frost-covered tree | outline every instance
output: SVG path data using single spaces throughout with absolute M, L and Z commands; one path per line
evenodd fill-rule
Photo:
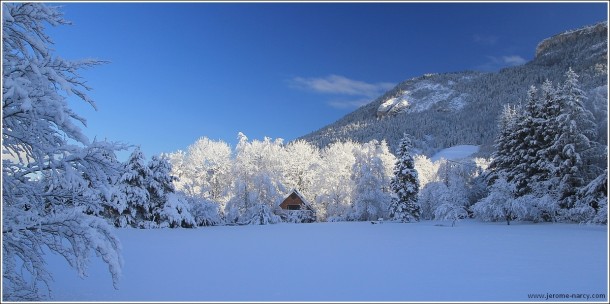
M 355 158 L 355 162 L 353 168 L 353 179 L 355 183 L 354 200 L 350 217 L 351 219 L 360 221 L 369 220 L 374 220 L 385 217 L 390 200 L 389 187 L 390 175 L 382 158 L 386 151 L 382 146 L 384 144 L 374 140 L 364 144 L 361 149 L 357 148 L 354 150 Z
M 391 189 L 396 195 L 391 202 L 389 211 L 392 218 L 399 221 L 404 222 L 418 221 L 420 216 L 420 207 L 417 201 L 419 189 L 418 173 L 414 168 L 414 161 L 410 149 L 412 148 L 410 139 L 406 134 L 399 145 L 397 152 L 397 161 L 394 168 L 394 175 L 391 181 Z
M 486 177 L 487 170 L 491 161 L 490 159 L 476 157 L 470 163 L 473 167 L 473 171 L 471 176 L 469 188 L 468 193 L 468 205 L 471 206 L 487 194 L 487 184 Z
M 227 221 L 242 224 L 271 224 L 279 222 L 279 217 L 272 212 L 286 191 L 281 182 L 282 174 L 282 159 L 277 157 L 282 154 L 282 139 L 273 140 L 266 138 L 262 141 L 256 140 L 249 142 L 247 137 L 240 132 L 233 169 L 234 182 L 233 195 L 227 204 L 226 209 Z
M 378 147 L 378 155 L 381 160 L 383 167 L 385 171 L 382 177 L 383 184 L 384 186 L 383 190 L 387 192 L 391 192 L 390 182 L 394 173 L 394 166 L 397 161 L 396 156 L 391 152 L 386 140 L 381 140 Z
M 187 203 L 188 201 L 189 211 L 193 218 L 193 219 L 197 226 L 213 226 L 222 224 L 224 222 L 220 215 L 219 207 L 217 203 L 203 199 L 198 198 L 194 197 L 186 197 Z
M 414 158 L 414 168 L 418 173 L 419 189 L 423 189 L 429 183 L 437 180 L 437 176 L 438 168 L 441 162 L 432 162 L 429 158 L 424 155 L 416 155 Z
M 317 177 L 316 173 L 320 164 L 320 153 L 318 148 L 303 140 L 299 140 L 288 143 L 285 147 L 283 155 L 278 155 L 278 157 L 283 157 L 284 161 L 283 165 L 284 177 L 284 184 L 287 189 L 296 189 L 305 196 L 313 200 L 317 194 L 317 190 L 313 187 L 314 181 Z
M 467 207 L 469 203 L 468 196 L 469 198 L 469 185 L 474 174 L 473 172 L 475 168 L 473 164 L 468 164 L 447 160 L 442 158 L 436 162 L 439 162 L 438 179 L 445 184 L 452 197 L 452 202 L 458 206 Z
M 208 225 L 221 222 L 216 217 L 222 217 L 222 213 L 229 198 L 231 193 L 231 185 L 232 181 L 231 170 L 233 163 L 231 147 L 223 141 L 215 141 L 211 140 L 206 137 L 202 137 L 189 146 L 186 153 L 180 150 L 169 154 L 167 156 L 172 168 L 171 174 L 175 177 L 173 183 L 176 191 L 185 195 L 193 210 L 200 214 L 205 210 L 205 216 L 201 215 L 199 218 L 204 217 L 209 219 L 196 221 Z M 214 215 L 210 213 L 213 210 L 217 210 L 218 214 Z M 208 204 L 210 203 L 218 205 L 214 208 Z
M 104 219 L 94 216 L 104 209 L 102 197 L 110 200 L 115 190 L 112 182 L 117 180 L 121 170 L 114 153 L 119 146 L 108 142 L 90 142 L 80 129 L 79 124 L 85 124 L 86 120 L 68 108 L 67 95 L 74 95 L 95 107 L 95 103 L 85 94 L 88 89 L 78 70 L 100 64 L 94 60 L 68 61 L 54 55 L 51 49 L 52 40 L 45 32 L 45 26 L 68 24 L 58 9 L 41 3 L 3 3 L 2 12 L 2 67 L 3 76 L 2 99 L 2 218 L 2 241 L 3 301 L 34 301 L 50 296 L 51 274 L 46 267 L 45 252 L 59 253 L 83 278 L 93 252 L 108 264 L 113 283 L 117 289 L 122 266 L 121 246 L 110 225 Z
M 438 163 L 438 172 L 434 182 L 428 183 L 424 189 L 422 189 L 419 201 L 421 206 L 422 213 L 422 217 L 426 219 L 433 219 L 441 221 L 448 220 L 452 220 L 452 227 L 458 221 L 468 216 L 466 206 L 468 202 L 465 176 L 463 176 L 464 172 L 464 168 L 460 164 L 450 162 L 444 159 L 440 159 L 435 163 Z
M 183 191 L 189 195 L 194 196 L 221 203 L 222 205 L 226 200 L 230 183 L 229 177 L 231 162 L 231 150 L 228 144 L 222 141 L 213 141 L 204 136 L 196 141 L 196 142 L 189 146 L 184 165 L 186 171 L 180 182 L 185 185 Z
M 516 189 L 515 185 L 509 182 L 503 177 L 497 178 L 492 186 L 488 195 L 480 201 L 475 204 L 472 208 L 476 217 L 486 221 L 494 221 L 505 220 L 509 226 L 512 220 L 521 219 L 525 218 L 529 212 L 524 200 L 515 199 L 515 195 Z
M 443 182 L 437 181 L 427 183 L 419 192 L 419 196 L 418 201 L 420 205 L 421 214 L 420 218 L 427 220 L 431 220 L 434 219 L 434 212 L 438 206 L 444 202 L 449 201 L 450 195 L 447 186 Z
M 321 165 L 317 167 L 316 174 L 314 181 L 314 188 L 319 194 L 315 197 L 316 213 L 318 220 L 339 221 L 346 220 L 351 205 L 353 192 L 355 187 L 354 181 L 351 179 L 352 171 L 355 161 L 354 150 L 357 144 L 350 141 L 344 142 L 337 142 L 330 145 L 321 151 Z
M 450 201 L 446 200 L 438 206 L 434 212 L 434 216 L 435 220 L 443 221 L 444 220 L 450 220 L 452 223 L 452 227 L 461 219 L 465 218 L 469 215 L 464 207 L 449 200 Z
M 193 196 L 187 193 L 187 189 L 190 188 L 189 185 L 191 183 L 190 179 L 190 175 L 189 168 L 190 164 L 187 163 L 187 153 L 181 150 L 175 151 L 166 155 L 171 165 L 172 169 L 171 175 L 175 177 L 174 186 L 176 190 L 184 193 L 189 196 Z

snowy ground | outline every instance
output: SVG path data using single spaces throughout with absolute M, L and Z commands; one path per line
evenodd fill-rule
M 448 148 L 444 149 L 438 152 L 431 157 L 431 161 L 436 161 L 440 159 L 440 158 L 444 158 L 450 160 L 457 160 L 465 158 L 479 151 L 479 146 L 473 145 L 458 145 Z
M 117 232 L 123 244 L 124 268 L 119 290 L 113 290 L 108 271 L 98 259 L 94 259 L 87 278 L 81 281 L 60 257 L 51 256 L 49 260 L 55 279 L 52 289 L 55 301 L 533 301 L 526 296 L 532 293 L 604 293 L 607 299 L 608 273 L 607 227 L 569 224 L 489 223 L 467 220 L 450 227 L 445 223 L 427 221 L 413 224 L 358 222 L 268 225 L 264 226 L 225 226 L 194 229 L 162 229 L 152 230 L 122 229 Z

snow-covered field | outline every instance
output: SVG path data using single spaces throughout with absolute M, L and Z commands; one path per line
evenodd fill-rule
M 57 256 L 49 257 L 49 266 L 56 279 L 52 285 L 54 300 L 59 301 L 530 301 L 528 293 L 567 293 L 608 294 L 608 275 L 607 226 L 539 223 L 514 223 L 508 226 L 504 223 L 485 223 L 467 219 L 452 227 L 447 223 L 428 221 L 404 224 L 388 222 L 374 225 L 369 222 L 356 222 L 293 224 L 286 223 L 262 226 L 224 226 L 193 229 L 158 229 L 154 230 L 122 229 L 116 231 L 123 244 L 124 268 L 119 290 L 113 290 L 109 273 L 100 259 L 94 259 L 87 278 L 82 280 Z
M 440 151 L 435 154 L 430 158 L 433 162 L 443 158 L 450 160 L 457 160 L 465 158 L 470 156 L 475 153 L 479 151 L 479 146 L 473 145 L 459 145 L 444 149 Z

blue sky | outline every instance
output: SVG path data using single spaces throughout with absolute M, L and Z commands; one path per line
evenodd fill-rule
M 223 140 L 234 146 L 239 131 L 251 138 L 280 137 L 288 141 L 331 123 L 365 103 L 370 102 L 397 83 L 423 74 L 470 70 L 493 71 L 508 66 L 521 64 L 532 59 L 538 42 L 555 34 L 608 19 L 606 3 L 592 3 L 62 3 L 65 17 L 74 24 L 49 29 L 57 55 L 69 59 L 95 58 L 111 61 L 82 73 L 94 90 L 91 94 L 98 104 L 98 112 L 81 102 L 74 102 L 72 107 L 89 121 L 85 132 L 90 138 L 107 139 L 141 146 L 146 156 L 183 149 L 202 136 Z

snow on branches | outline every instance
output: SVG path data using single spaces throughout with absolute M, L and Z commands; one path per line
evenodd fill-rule
M 45 267 L 44 256 L 47 249 L 63 256 L 83 277 L 92 250 L 108 264 L 113 282 L 117 288 L 121 270 L 120 243 L 107 223 L 96 216 L 102 213 L 106 199 L 110 200 L 116 190 L 112 184 L 118 179 L 121 169 L 113 151 L 124 147 L 114 143 L 94 141 L 90 142 L 78 126 L 87 122 L 68 107 L 66 96 L 75 95 L 95 108 L 95 104 L 85 93 L 89 89 L 78 73 L 81 69 L 102 63 L 95 60 L 68 61 L 53 55 L 50 47 L 52 40 L 45 33 L 45 24 L 60 25 L 68 23 L 57 8 L 40 3 L 3 3 L 3 97 L 2 101 L 3 185 L 3 288 L 4 300 L 36 300 L 50 296 L 48 287 L 52 277 Z
M 392 191 L 397 195 L 392 200 L 390 206 L 390 215 L 394 220 L 398 220 L 404 222 L 418 221 L 420 216 L 420 207 L 417 201 L 419 189 L 419 183 L 418 174 L 414 167 L 414 160 L 410 153 L 411 145 L 411 141 L 409 137 L 405 135 L 399 145 L 397 152 L 398 159 L 394 168 L 394 175 L 391 181 L 391 185 Z

